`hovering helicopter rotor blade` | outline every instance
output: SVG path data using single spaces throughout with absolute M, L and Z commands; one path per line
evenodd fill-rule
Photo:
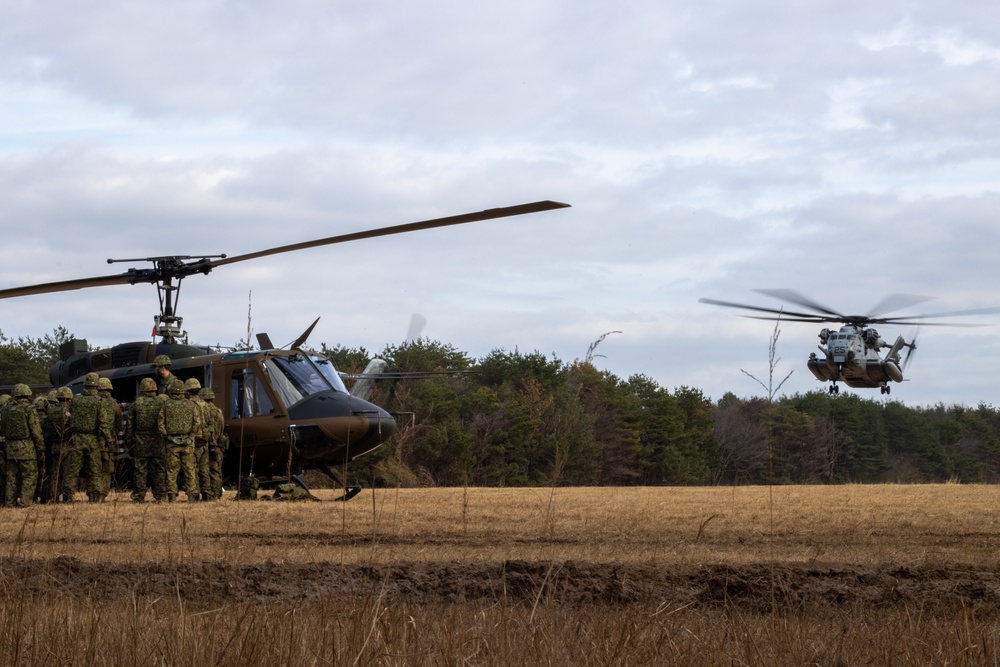
M 916 336 L 910 343 L 904 345 L 908 348 L 907 353 L 903 361 L 902 370 L 903 368 L 904 373 L 908 368 L 912 360 L 913 355 L 916 349 Z
M 780 309 L 755 306 L 706 298 L 700 298 L 698 302 L 713 305 L 736 308 L 761 312 L 773 313 L 782 316 L 779 318 L 758 317 L 757 319 L 779 319 L 791 321 L 821 322 L 834 320 L 828 320 L 817 314 L 809 313 L 801 313 Z M 791 317 L 806 318 L 799 320 L 792 320 Z
M 514 216 L 568 207 L 571 205 L 548 200 L 501 208 L 488 209 L 483 211 L 411 223 L 352 233 L 311 241 L 287 245 L 237 256 L 219 259 L 204 263 L 209 269 L 238 262 L 304 249 L 365 239 L 404 233 L 498 218 Z
M 932 297 L 928 297 L 919 295 L 901 294 L 891 294 L 884 298 L 869 311 L 868 317 L 875 318 L 883 314 L 909 307 L 932 300 Z
M 813 310 L 823 314 L 840 318 L 845 317 L 840 313 L 836 312 L 793 290 L 789 289 L 759 289 L 754 291 Z
M 872 321 L 899 324 L 914 324 L 911 322 L 904 322 L 901 320 L 915 320 L 934 319 L 948 317 L 960 317 L 982 315 L 996 314 L 1000 313 L 1000 307 L 990 307 L 988 308 L 983 308 L 936 313 L 883 318 L 878 318 Z M 941 324 L 948 326 L 986 326 L 976 324 L 970 325 L 952 324 Z M 921 325 L 927 325 L 931 323 L 915 323 Z

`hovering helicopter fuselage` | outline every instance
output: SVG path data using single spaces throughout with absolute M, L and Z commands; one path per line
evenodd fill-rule
M 299 351 L 259 350 L 240 352 L 216 352 L 196 346 L 137 342 L 122 344 L 106 350 L 74 354 L 50 369 L 53 386 L 68 385 L 77 392 L 82 391 L 83 375 L 92 371 L 111 380 L 115 399 L 122 404 L 131 403 L 139 393 L 139 382 L 146 377 L 159 378 L 151 359 L 160 353 L 172 357 L 171 374 L 183 381 L 193 377 L 214 391 L 216 404 L 222 411 L 231 445 L 224 459 L 224 476 L 231 479 L 250 472 L 258 476 L 283 476 L 290 465 L 294 474 L 310 469 L 329 469 L 376 449 L 396 431 L 396 422 L 384 409 L 350 394 L 335 371 L 321 367 L 330 362 Z
M 923 303 L 928 297 L 903 294 L 890 294 L 865 315 L 843 314 L 789 289 L 765 289 L 758 292 L 806 308 L 808 312 L 730 302 L 704 298 L 698 300 L 703 303 L 752 311 L 768 315 L 745 315 L 750 318 L 776 321 L 816 323 L 842 323 L 840 330 L 822 329 L 819 335 L 821 356 L 812 352 L 807 363 L 809 369 L 818 380 L 831 382 L 829 393 L 839 393 L 838 381 L 855 388 L 879 388 L 882 394 L 890 394 L 891 384 L 904 381 L 904 371 L 916 346 L 915 339 L 908 342 L 900 335 L 891 346 L 885 342 L 870 324 L 886 324 L 914 326 L 980 326 L 976 324 L 926 321 L 931 319 L 1000 313 L 1000 308 L 984 308 L 938 313 L 888 317 L 881 314 Z M 905 360 L 900 358 L 900 352 L 905 346 L 908 350 Z M 882 348 L 889 348 L 884 357 L 879 354 Z
M 849 324 L 841 327 L 838 332 L 823 328 L 819 335 L 821 342 L 819 348 L 823 356 L 811 353 L 807 363 L 808 368 L 818 380 L 834 382 L 841 381 L 853 388 L 879 388 L 884 393 L 889 393 L 889 382 L 903 382 L 902 362 L 898 351 L 908 343 L 900 336 L 883 359 L 878 352 L 882 347 L 889 347 L 880 337 L 876 330 Z M 831 393 L 836 393 L 836 384 L 831 384 Z

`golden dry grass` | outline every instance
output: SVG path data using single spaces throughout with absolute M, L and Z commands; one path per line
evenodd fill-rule
M 5 664 L 458 664 L 996 664 L 1000 658 L 1000 487 L 951 485 L 889 486 L 368 490 L 348 503 L 221 502 L 200 504 L 136 505 L 124 493 L 101 505 L 79 504 L 0 510 L 0 665 Z

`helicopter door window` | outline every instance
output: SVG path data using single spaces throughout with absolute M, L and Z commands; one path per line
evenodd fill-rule
M 233 372 L 231 383 L 231 418 L 247 418 L 259 415 L 274 413 L 274 407 L 259 377 L 251 369 L 240 369 Z

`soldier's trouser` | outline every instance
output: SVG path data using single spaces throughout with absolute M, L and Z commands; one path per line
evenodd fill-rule
M 62 483 L 63 468 L 66 454 L 69 448 L 69 443 L 60 443 L 53 448 L 49 474 L 49 490 L 47 491 L 49 500 L 56 501 L 58 500 Z
M 203 494 L 211 494 L 211 488 L 209 470 L 209 447 L 206 442 L 196 443 L 195 450 L 195 466 L 198 476 L 198 485 Z
M 210 447 L 209 456 L 209 486 L 211 495 L 215 499 L 220 499 L 222 496 L 222 461 L 224 453 L 224 449 L 220 447 Z
M 100 452 L 101 462 L 100 494 L 102 498 L 106 498 L 110 492 L 111 481 L 114 471 L 114 464 L 111 452 L 103 447 Z
M 185 490 L 189 499 L 199 493 L 198 478 L 194 463 L 194 443 L 187 445 L 178 445 L 168 444 L 166 467 L 166 489 L 168 494 L 176 495 L 178 491 L 177 484 L 178 473 L 183 469 L 184 475 Z
M 7 476 L 5 501 L 7 505 L 13 505 L 17 500 L 22 507 L 33 503 L 37 482 L 37 462 L 35 458 L 29 459 L 6 459 L 6 472 Z
M 166 473 L 163 456 L 142 456 L 134 458 L 134 488 L 131 499 L 138 501 L 144 501 L 148 486 L 152 488 L 153 498 L 158 501 L 166 499 Z
M 103 473 L 99 446 L 96 442 L 92 444 L 75 445 L 66 452 L 63 465 L 61 486 L 64 497 L 71 499 L 75 493 L 77 481 L 82 471 L 88 477 L 87 490 L 90 495 L 99 494 L 100 479 Z

